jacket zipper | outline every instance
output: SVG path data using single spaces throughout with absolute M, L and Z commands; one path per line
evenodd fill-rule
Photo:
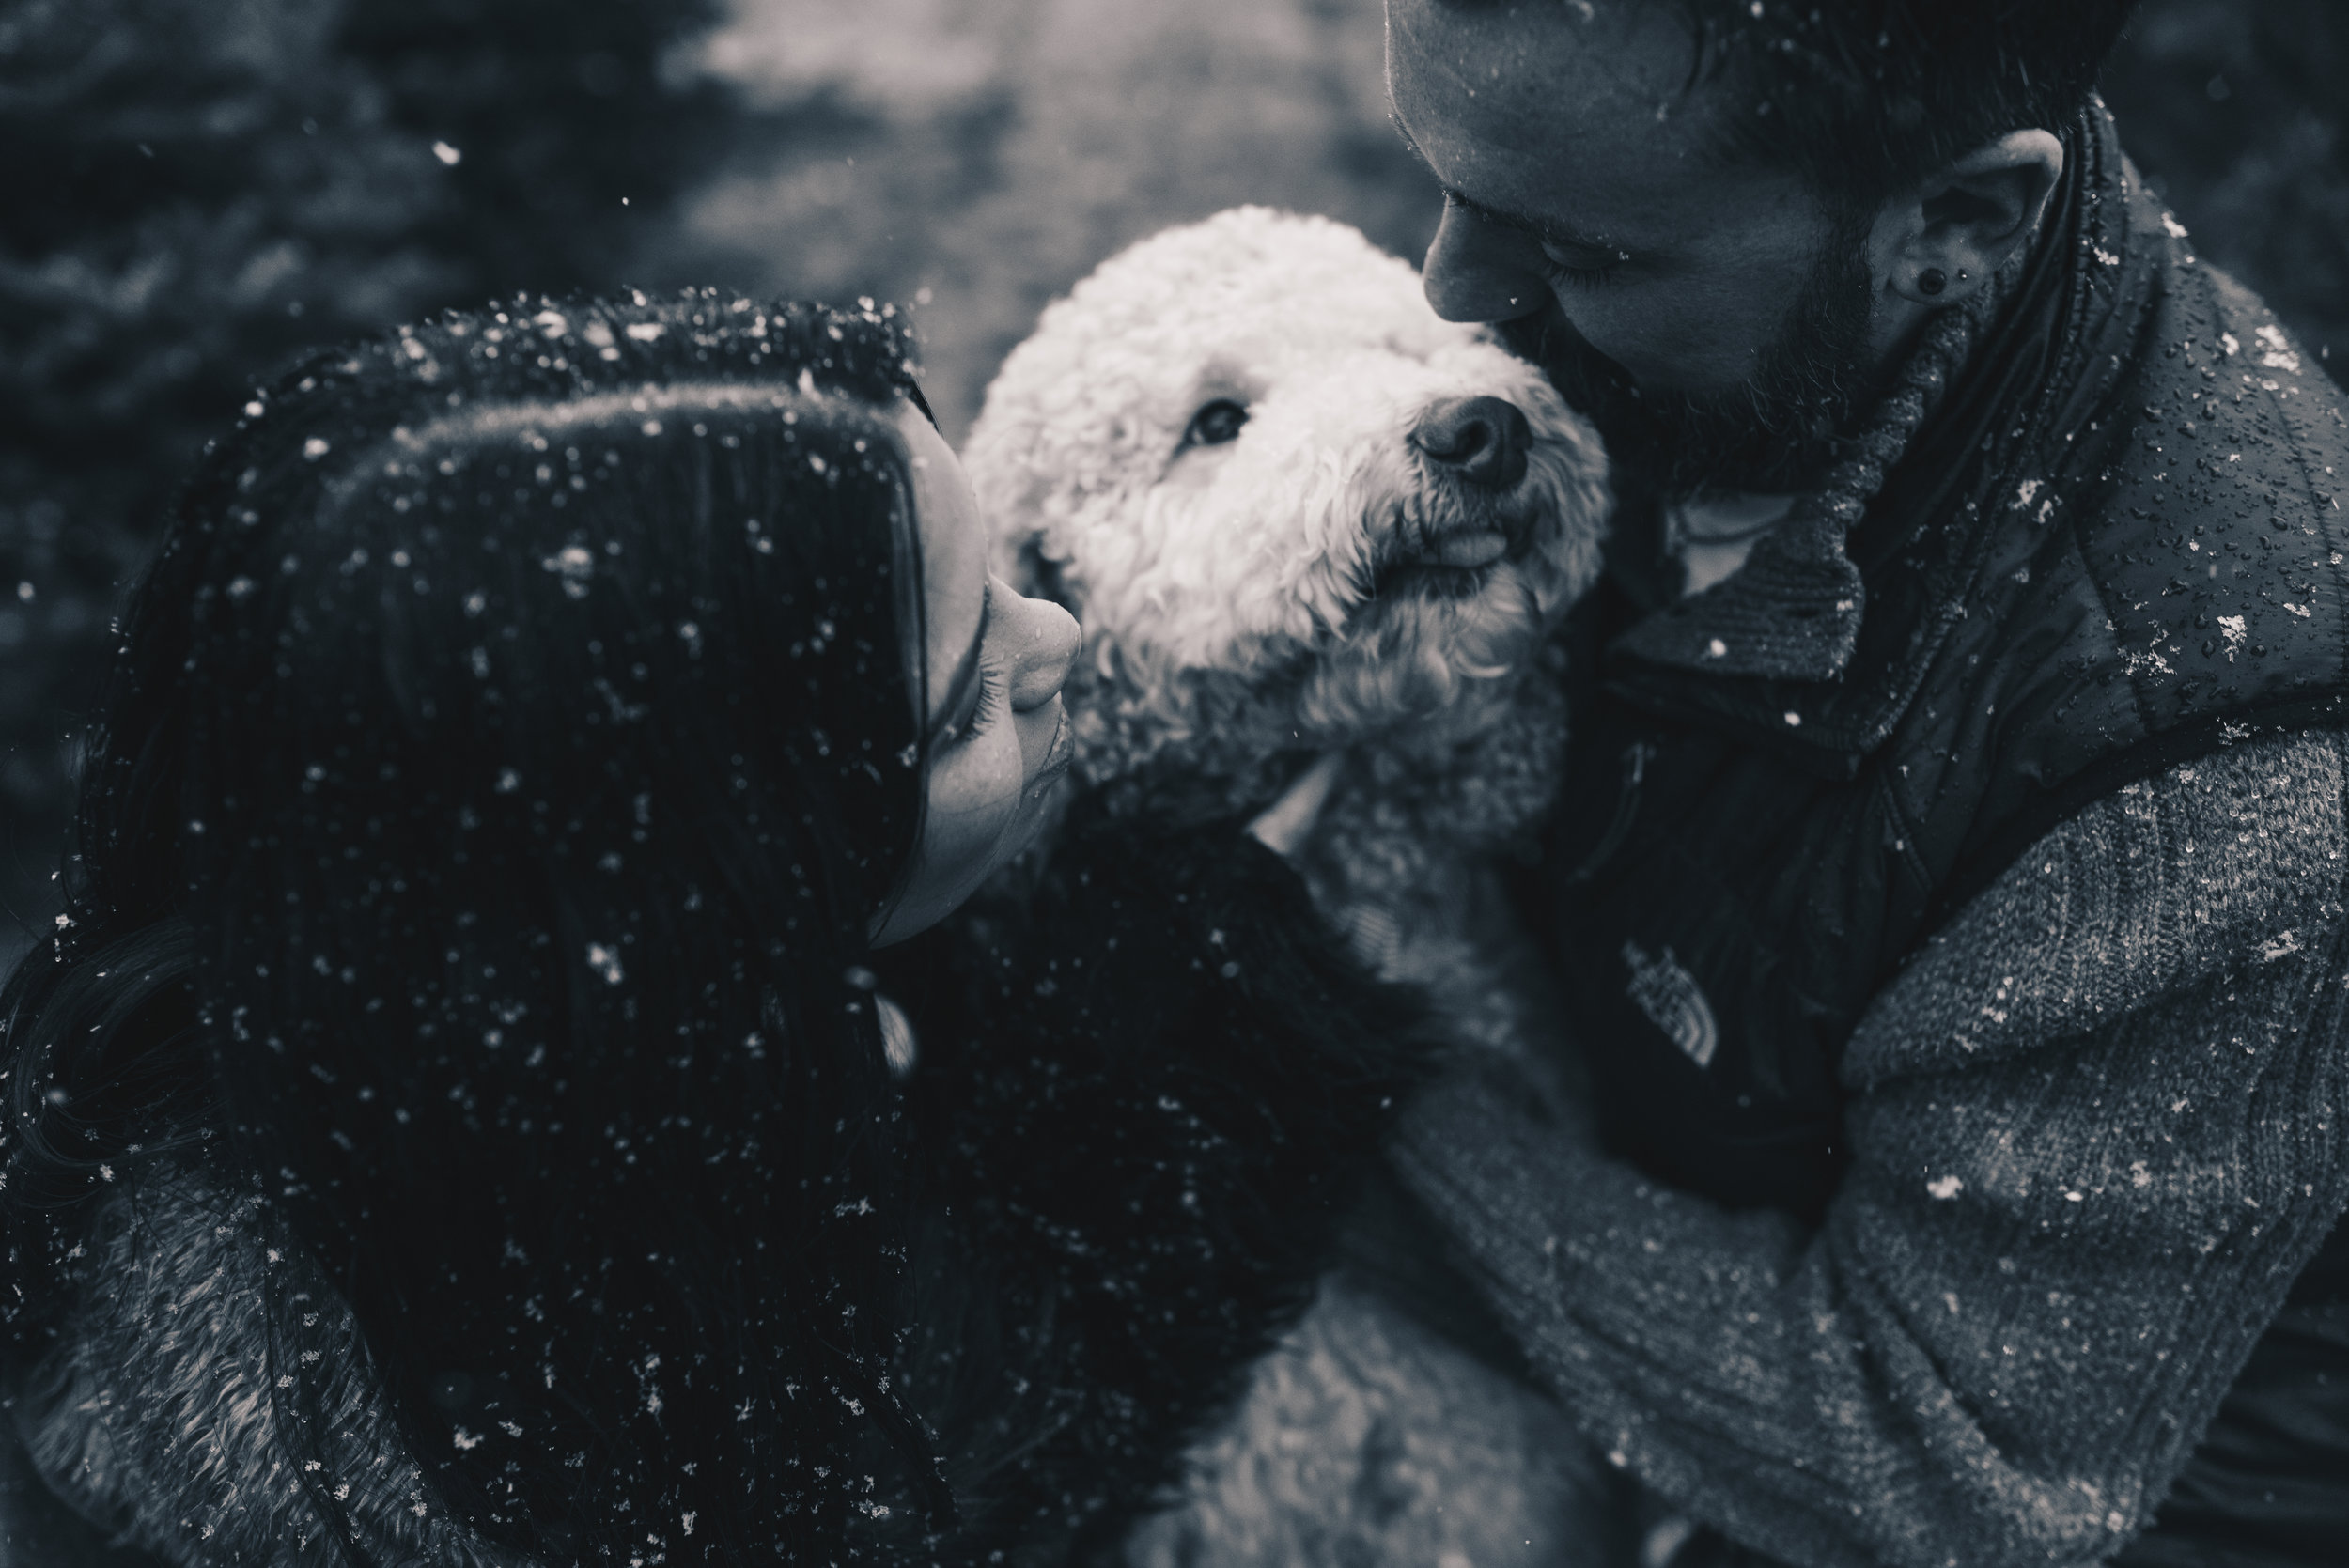
M 1637 741 L 1626 748 L 1622 758 L 1622 772 L 1614 814 L 1605 833 L 1587 858 L 1565 879 L 1569 885 L 1587 883 L 1626 841 L 1638 813 L 1645 768 L 1655 756 L 1655 747 L 1648 741 Z

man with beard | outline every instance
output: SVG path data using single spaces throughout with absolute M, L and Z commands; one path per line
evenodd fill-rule
M 1651 1503 L 1703 1521 L 1702 1551 L 1809 1565 L 2338 1563 L 2349 1522 L 2349 916 L 2348 442 L 2337 391 L 2248 292 L 2209 267 L 2128 165 L 2092 84 L 2129 0 L 1388 0 L 1396 119 L 1448 194 L 1426 286 L 1444 315 L 1496 323 L 1603 427 L 1624 499 L 1609 577 L 1569 629 L 1575 725 L 1564 796 L 1522 893 L 1564 987 L 1589 1093 L 1552 1113 L 1489 1072 L 1447 1084 L 1410 1118 L 1396 1162 L 1543 1381 Z

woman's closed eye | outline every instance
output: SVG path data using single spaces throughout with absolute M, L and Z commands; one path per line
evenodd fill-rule
M 949 750 L 985 729 L 994 721 L 1003 706 L 1007 683 L 1002 671 L 990 662 L 982 661 L 968 695 L 957 706 L 960 712 L 951 715 L 935 736 L 934 746 L 941 750 Z
M 944 748 L 976 729 L 981 707 L 987 699 L 988 676 L 986 656 L 988 638 L 995 611 L 992 582 L 982 587 L 978 624 L 952 675 L 930 734 L 933 747 Z

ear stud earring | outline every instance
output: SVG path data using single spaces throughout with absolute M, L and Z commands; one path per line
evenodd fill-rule
M 1948 275 L 1939 268 L 1927 268 L 1919 276 L 1918 287 L 1921 292 L 1929 297 L 1940 295 L 1948 286 Z

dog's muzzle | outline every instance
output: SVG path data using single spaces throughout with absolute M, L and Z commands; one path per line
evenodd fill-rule
M 1508 502 L 1527 478 L 1532 436 L 1529 420 L 1516 405 L 1496 396 L 1445 398 L 1425 408 L 1406 439 L 1423 460 L 1423 474 L 1438 492 L 1403 511 L 1391 547 L 1372 585 L 1372 598 L 1415 597 L 1461 598 L 1483 587 L 1486 568 L 1522 552 L 1529 541 L 1532 522 L 1527 508 Z

